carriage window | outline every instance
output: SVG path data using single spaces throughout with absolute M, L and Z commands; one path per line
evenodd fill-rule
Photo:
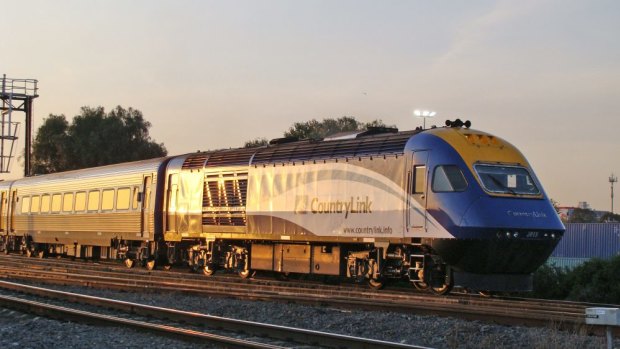
M 31 199 L 31 208 L 30 212 L 33 213 L 38 213 L 40 208 L 40 196 L 33 196 Z
M 79 192 L 75 194 L 75 211 L 77 212 L 81 212 L 85 210 L 86 206 L 86 193 L 84 192 Z
M 41 198 L 41 208 L 40 212 L 43 213 L 48 213 L 50 209 L 50 196 L 48 195 L 43 195 Z
M 64 193 L 63 206 L 63 212 L 71 212 L 73 209 L 73 193 L 66 193 L 65 195 Z
M 426 190 L 426 166 L 424 165 L 417 165 L 415 166 L 414 167 L 414 180 L 413 182 L 414 184 L 412 192 L 414 194 L 424 194 Z
M 445 165 L 441 166 L 437 166 L 434 171 L 432 186 L 433 192 L 451 192 L 464 191 L 467 187 L 467 183 L 462 172 L 458 166 L 454 165 Z
M 22 200 L 21 213 L 29 213 L 30 207 L 30 197 L 22 197 Z
M 125 210 L 129 209 L 130 201 L 130 189 L 128 188 L 121 188 L 123 189 L 118 189 L 117 194 L 116 205 L 116 209 L 121 210 Z
M 88 197 L 88 211 L 97 211 L 99 208 L 99 204 L 100 192 L 98 191 L 90 191 Z
M 103 210 L 112 210 L 114 206 L 114 191 L 113 189 L 109 189 L 107 190 L 103 190 L 102 195 L 102 200 L 101 198 L 102 203 L 101 208 Z
M 52 196 L 51 211 L 54 213 L 60 212 L 61 206 L 61 195 L 59 194 L 55 194 Z

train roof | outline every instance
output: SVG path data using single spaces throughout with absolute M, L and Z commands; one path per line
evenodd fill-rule
M 13 182 L 14 188 L 23 185 L 51 184 L 66 181 L 73 181 L 77 179 L 85 179 L 103 177 L 108 177 L 121 176 L 135 173 L 156 172 L 167 157 L 159 158 L 116 164 L 82 169 L 36 176 L 22 178 Z
M 297 161 L 319 160 L 332 158 L 355 157 L 378 155 L 402 154 L 408 141 L 412 136 L 422 130 L 396 132 L 388 130 L 387 133 L 371 134 L 365 132 L 358 134 L 355 138 L 345 137 L 330 138 L 323 140 L 314 140 L 292 141 L 281 140 L 276 144 L 255 148 L 242 148 L 196 153 L 188 155 L 183 165 L 183 169 L 194 169 L 204 167 L 246 165 L 255 165 L 271 163 L 287 163 Z

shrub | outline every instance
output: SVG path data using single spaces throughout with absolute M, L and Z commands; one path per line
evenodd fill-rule
M 534 292 L 530 295 L 533 297 L 552 299 L 561 299 L 577 301 L 599 303 L 620 304 L 620 255 L 608 260 L 593 259 L 571 270 L 566 269 L 553 266 L 543 265 L 534 273 Z

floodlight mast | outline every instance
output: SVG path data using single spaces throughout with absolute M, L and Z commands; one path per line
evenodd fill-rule
M 426 118 L 430 118 L 434 117 L 437 113 L 434 111 L 417 109 L 413 111 L 415 116 L 423 118 L 423 129 L 427 129 L 426 128 L 425 124 Z
M 618 178 L 612 173 L 610 177 L 609 176 L 609 180 L 611 187 L 611 214 L 613 217 L 614 213 L 614 183 L 618 182 Z

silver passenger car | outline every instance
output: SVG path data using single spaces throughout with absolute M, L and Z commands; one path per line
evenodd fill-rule
M 79 257 L 115 258 L 127 251 L 124 241 L 143 242 L 152 241 L 155 233 L 156 207 L 155 195 L 158 182 L 160 169 L 164 168 L 167 157 L 148 160 L 25 178 L 12 182 L 10 186 L 0 186 L 0 195 L 8 201 L 2 206 L 3 212 L 8 209 L 11 213 L 8 217 L 9 222 L 2 222 L 3 226 L 8 223 L 5 234 L 28 237 L 26 243 L 36 245 L 51 246 L 52 252 Z

